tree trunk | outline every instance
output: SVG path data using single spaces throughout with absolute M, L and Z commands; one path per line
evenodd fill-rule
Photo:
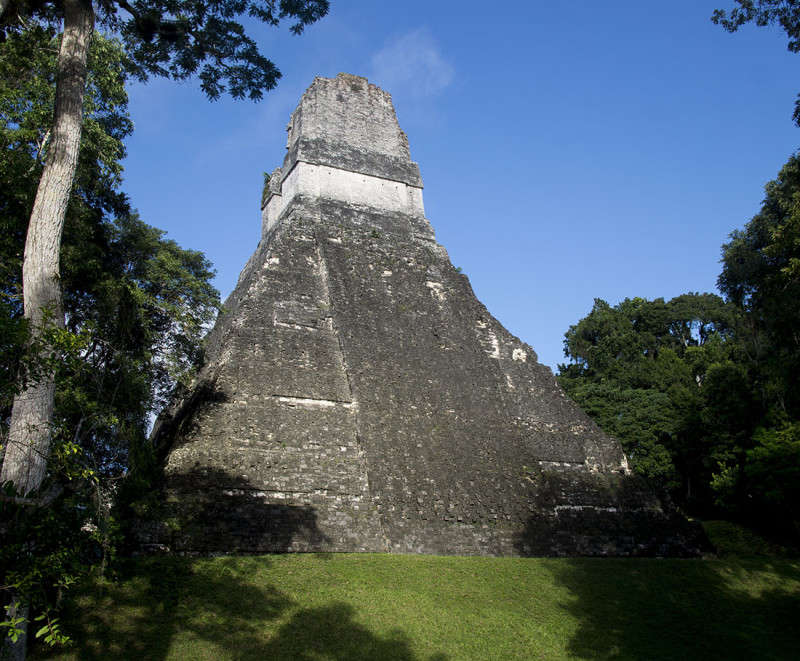
M 1 19 L 6 10 L 9 4 L 10 0 L 0 0 L 0 17 Z
M 64 24 L 58 62 L 51 143 L 33 207 L 26 240 L 23 267 L 23 292 L 24 314 L 29 321 L 32 344 L 41 339 L 47 327 L 64 327 L 59 270 L 61 238 L 80 148 L 88 52 L 94 25 L 94 15 L 91 0 L 63 0 Z M 15 397 L 0 482 L 12 481 L 18 492 L 24 495 L 40 488 L 44 479 L 50 445 L 55 386 L 53 372 L 48 372 L 36 381 L 23 384 L 23 390 Z M 25 659 L 26 634 L 8 649 L 13 659 Z M 27 613 L 24 595 L 13 595 L 11 606 Z
M 51 143 L 35 200 L 27 235 L 23 265 L 23 297 L 25 317 L 29 320 L 32 341 L 38 340 L 47 326 L 63 327 L 62 295 L 59 279 L 59 257 L 62 232 L 76 168 L 81 138 L 83 103 L 87 74 L 87 57 L 93 29 L 94 15 L 90 0 L 64 0 L 64 26 L 58 61 L 57 84 Z M 14 399 L 10 428 L 0 481 L 11 480 L 22 495 L 40 487 L 44 477 L 50 443 L 55 386 L 53 376 L 49 374 L 32 383 L 24 384 L 24 389 Z

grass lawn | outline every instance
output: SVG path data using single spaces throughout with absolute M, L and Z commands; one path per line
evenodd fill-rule
M 681 560 L 633 559 L 533 559 L 324 554 L 189 559 L 164 557 L 134 560 L 130 578 L 89 587 L 74 597 L 64 619 L 67 631 L 79 643 L 74 648 L 51 651 L 37 645 L 31 658 L 160 660 L 165 659 L 341 660 L 580 659 L 800 659 L 800 560 L 740 557 L 734 553 L 723 559 Z

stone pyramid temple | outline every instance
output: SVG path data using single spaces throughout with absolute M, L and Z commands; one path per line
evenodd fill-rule
M 368 552 L 476 555 L 693 555 L 700 548 L 693 528 L 668 509 L 641 478 L 631 473 L 618 441 L 604 434 L 561 390 L 549 368 L 539 364 L 534 350 L 510 334 L 477 300 L 466 277 L 454 268 L 424 214 L 421 175 L 397 122 L 390 95 L 360 77 L 341 73 L 336 79 L 316 78 L 303 96 L 288 125 L 287 152 L 282 166 L 272 173 L 263 201 L 263 235 L 210 335 L 207 363 L 192 388 L 160 415 L 152 435 L 164 464 L 163 517 L 139 528 L 142 547 L 183 553 Z

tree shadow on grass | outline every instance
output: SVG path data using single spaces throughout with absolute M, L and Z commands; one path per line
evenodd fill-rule
M 579 628 L 570 641 L 568 651 L 571 657 L 582 659 L 800 659 L 800 563 L 787 561 L 724 562 L 715 560 L 678 560 L 583 558 L 552 563 L 550 567 L 556 580 L 569 589 L 571 597 L 562 607 L 577 619 Z
M 241 639 L 241 644 L 246 644 L 257 638 L 260 628 L 277 618 L 292 605 L 292 600 L 273 585 L 256 586 L 241 575 L 247 570 L 240 559 L 229 558 L 205 560 L 166 557 L 137 559 L 128 569 L 131 574 L 120 582 L 106 585 L 101 594 L 88 594 L 75 601 L 80 614 L 69 622 L 72 637 L 79 645 L 79 659 L 166 659 L 178 633 L 191 632 L 193 637 L 219 644 L 223 649 L 227 640 Z M 269 567 L 269 559 L 261 559 L 260 568 Z
M 377 635 L 357 621 L 356 609 L 351 604 L 336 602 L 314 608 L 298 609 L 295 601 L 269 580 L 269 557 L 197 559 L 160 557 L 136 560 L 133 564 L 134 575 L 124 581 L 108 585 L 101 595 L 86 595 L 75 600 L 76 611 L 68 623 L 69 634 L 78 642 L 77 657 L 85 660 L 129 659 L 155 661 L 170 658 L 258 660 L 272 659 L 305 660 L 329 659 L 334 661 L 347 659 L 416 660 L 409 639 L 399 630 L 385 636 Z M 46 658 L 56 655 L 39 647 L 32 658 Z M 445 661 L 440 655 L 435 661 Z
M 163 555 L 130 560 L 124 580 L 106 583 L 100 592 L 97 587 L 76 598 L 64 625 L 68 635 L 79 644 L 77 658 L 89 660 L 126 659 L 157 661 L 168 658 L 239 659 L 414 659 L 409 641 L 400 631 L 383 638 L 356 621 L 356 610 L 349 604 L 335 602 L 311 609 L 302 609 L 269 573 L 274 561 L 269 556 L 200 558 Z M 325 549 L 328 539 L 318 528 L 316 509 L 310 505 L 273 502 L 241 476 L 214 469 L 196 469 L 171 477 L 171 488 L 179 495 L 166 503 L 148 531 L 151 546 L 196 555 L 242 552 L 248 553 L 285 552 L 297 549 Z M 54 657 L 41 647 L 35 653 L 41 658 Z M 318 554 L 321 562 L 330 556 Z
M 392 631 L 387 637 L 376 636 L 365 627 L 353 620 L 357 612 L 351 605 L 344 603 L 334 603 L 328 606 L 299 611 L 283 626 L 265 649 L 265 659 L 280 659 L 288 661 L 310 661 L 320 659 L 335 661 L 367 660 L 396 661 L 415 659 L 406 636 L 399 630 Z M 445 655 L 435 655 L 430 661 L 445 661 Z

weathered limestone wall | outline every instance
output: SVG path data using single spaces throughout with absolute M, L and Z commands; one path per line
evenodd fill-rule
M 342 170 L 376 176 L 421 187 L 422 183 L 417 164 L 411 161 L 407 137 L 398 125 L 390 95 L 360 77 L 341 73 L 336 79 L 317 78 L 304 94 L 289 123 L 287 152 L 283 170 L 287 175 L 295 162 L 330 165 Z
M 160 417 L 153 435 L 165 458 L 164 517 L 140 532 L 144 546 L 189 553 L 303 551 L 382 551 L 406 553 L 505 555 L 599 554 L 654 555 L 697 553 L 699 541 L 683 519 L 668 511 L 642 480 L 631 474 L 618 442 L 602 433 L 563 393 L 550 370 L 538 363 L 534 351 L 505 330 L 476 298 L 466 277 L 455 270 L 422 211 L 421 180 L 406 181 L 415 170 L 387 95 L 358 77 L 340 75 L 336 80 L 316 79 L 292 117 L 287 160 L 272 181 L 265 207 L 265 236 L 244 270 L 210 338 L 209 359 L 194 388 Z M 369 186 L 304 186 L 302 173 L 328 170 L 336 182 L 380 180 L 420 192 L 411 206 L 395 205 L 394 196 L 369 193 Z M 300 160 L 312 142 L 318 163 Z
M 205 392 L 195 403 L 165 466 L 167 505 L 179 509 L 173 516 L 180 521 L 180 534 L 173 546 L 177 549 L 211 553 L 222 549 L 243 549 L 270 552 L 344 547 L 365 551 L 382 551 L 380 524 L 369 490 L 364 455 L 358 440 L 357 409 L 348 380 L 338 335 L 334 330 L 326 275 L 313 239 L 290 232 L 275 236 L 269 251 L 262 251 L 227 304 L 231 309 L 216 329 L 211 351 L 218 357 Z

